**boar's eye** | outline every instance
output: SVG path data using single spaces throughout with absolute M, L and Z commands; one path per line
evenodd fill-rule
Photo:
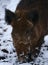
M 39 15 L 38 11 L 33 11 L 29 12 L 27 16 L 28 20 L 32 21 L 34 25 L 35 24 L 37 23 L 39 19 Z

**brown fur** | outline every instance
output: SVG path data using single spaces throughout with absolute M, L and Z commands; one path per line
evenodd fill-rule
M 21 2 L 19 3 L 15 12 L 16 17 L 12 19 L 11 25 L 13 26 L 12 37 L 13 37 L 14 45 L 16 49 L 17 53 L 20 59 L 20 54 L 24 53 L 23 57 L 24 56 L 25 57 L 26 55 L 27 57 L 30 52 L 31 54 L 30 60 L 35 59 L 32 57 L 37 57 L 39 53 L 42 43 L 42 36 L 43 38 L 45 34 L 46 35 L 48 32 L 48 0 L 27 0 L 29 1 L 25 0 L 21 0 Z M 28 17 L 30 12 L 34 12 L 35 11 L 36 12 L 37 11 L 39 16 L 37 21 L 33 21 L 29 18 Z M 37 56 L 36 54 L 37 52 Z

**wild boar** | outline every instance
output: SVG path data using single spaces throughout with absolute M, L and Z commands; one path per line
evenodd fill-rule
M 15 47 L 19 58 L 19 60 L 25 61 L 27 58 L 28 63 L 29 62 L 35 59 L 38 55 L 40 51 L 41 46 L 43 42 L 43 38 L 48 32 L 48 0 L 21 0 L 16 9 L 15 13 L 14 13 L 7 9 L 5 11 L 5 18 L 6 22 L 10 25 L 12 25 L 13 28 L 12 32 L 12 36 L 14 44 Z

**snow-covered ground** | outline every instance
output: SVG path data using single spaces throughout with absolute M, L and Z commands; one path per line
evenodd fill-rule
M 12 28 L 11 26 L 6 24 L 4 19 L 5 13 L 5 8 L 6 8 L 14 12 L 17 6 L 17 4 L 21 1 L 19 0 L 0 0 L 0 65 L 48 65 L 48 36 L 47 34 L 44 38 L 44 42 L 45 41 L 41 48 L 39 56 L 37 58 L 34 63 L 32 62 L 28 63 L 24 63 L 20 64 L 18 62 L 17 52 L 16 54 L 15 49 L 13 45 L 13 41 L 11 36 Z

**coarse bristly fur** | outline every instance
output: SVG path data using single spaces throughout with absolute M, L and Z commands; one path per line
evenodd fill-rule
M 48 0 L 21 0 L 16 9 L 15 13 L 14 13 L 7 9 L 5 11 L 5 19 L 8 24 L 12 25 L 13 29 L 12 32 L 12 36 L 14 44 L 15 47 L 18 55 L 19 61 L 23 60 L 21 61 L 23 62 L 27 62 L 25 61 L 31 62 L 29 61 L 34 61 L 35 59 L 38 55 L 40 51 L 41 46 L 43 42 L 43 39 L 44 35 L 48 34 Z

